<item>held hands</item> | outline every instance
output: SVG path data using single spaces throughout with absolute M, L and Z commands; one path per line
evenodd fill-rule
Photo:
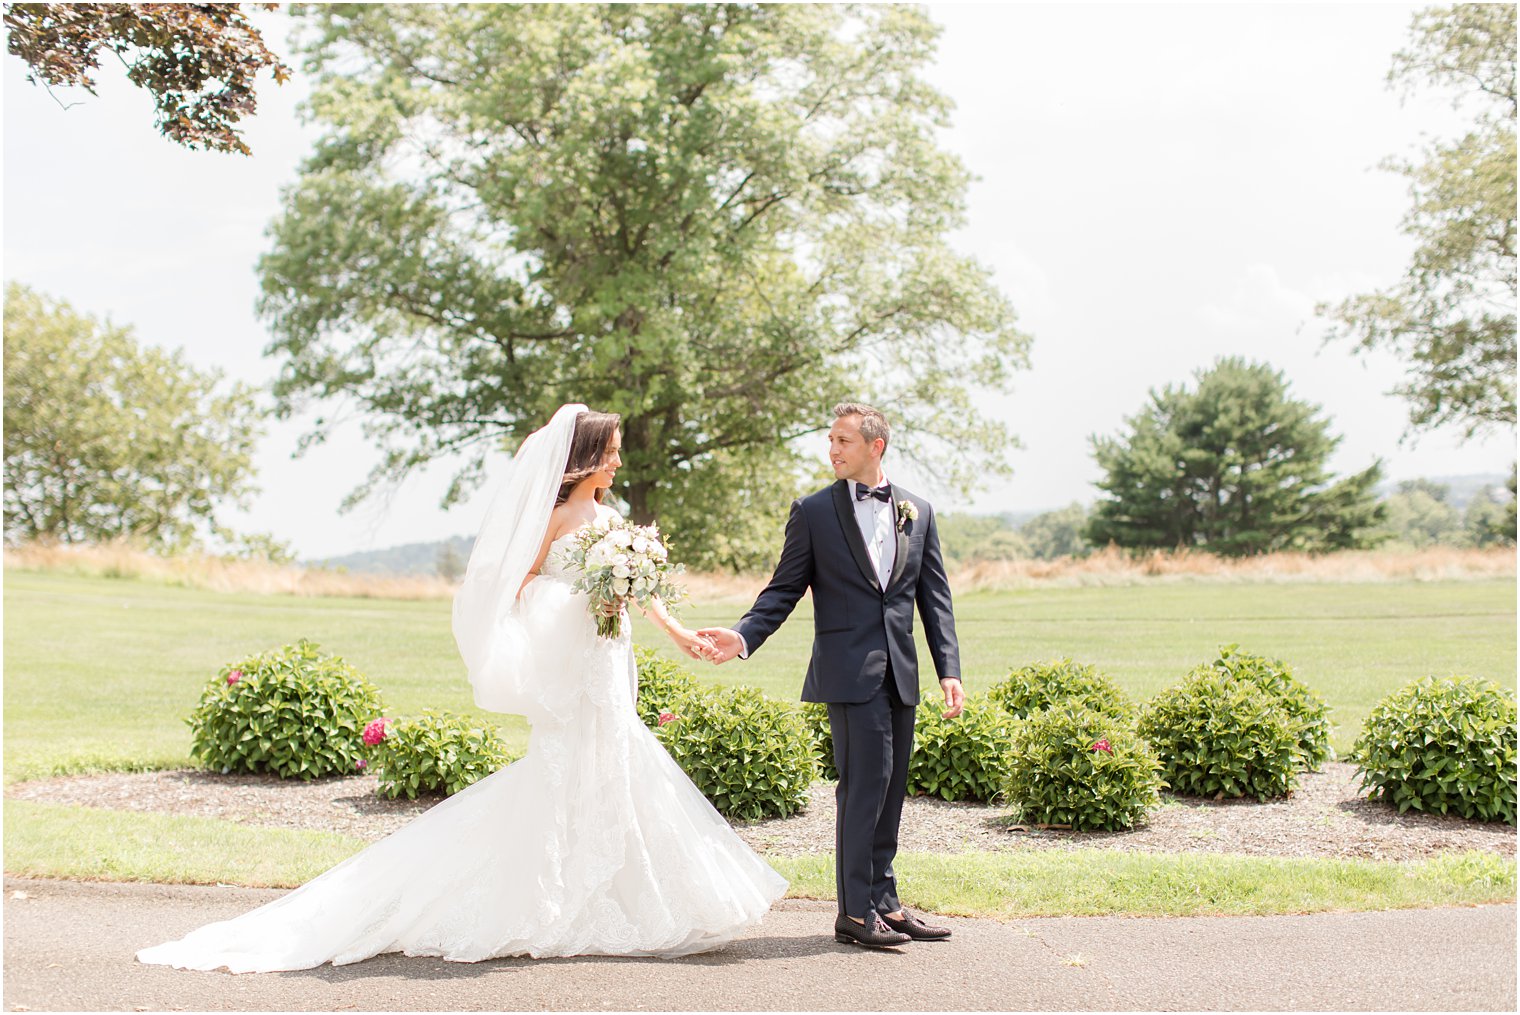
M 743 645 L 742 639 L 735 631 L 725 628 L 706 628 L 696 633 L 710 644 L 711 650 L 706 657 L 715 664 L 721 664 L 736 657 L 742 651 Z
M 957 677 L 945 678 L 940 681 L 947 710 L 942 713 L 942 718 L 949 719 L 958 717 L 962 712 L 964 704 L 964 694 L 961 682 Z
M 673 626 L 667 632 L 675 644 L 690 657 L 696 659 L 710 659 L 714 649 L 711 642 L 698 633 L 679 626 Z

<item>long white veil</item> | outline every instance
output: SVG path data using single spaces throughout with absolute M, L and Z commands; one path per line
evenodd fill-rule
M 516 596 L 541 547 L 569 455 L 576 417 L 588 409 L 583 404 L 567 404 L 558 409 L 549 423 L 526 438 L 508 464 L 500 486 L 487 511 L 470 557 L 465 577 L 453 600 L 453 630 L 458 648 L 466 664 L 476 704 L 485 710 L 527 715 L 531 720 L 547 709 L 540 675 L 529 672 L 530 647 Z

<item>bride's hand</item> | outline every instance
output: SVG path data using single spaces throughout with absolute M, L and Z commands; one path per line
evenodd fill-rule
M 713 648 L 712 644 L 695 632 L 680 626 L 674 626 L 667 632 L 675 644 L 679 647 L 689 656 L 695 659 L 709 659 Z

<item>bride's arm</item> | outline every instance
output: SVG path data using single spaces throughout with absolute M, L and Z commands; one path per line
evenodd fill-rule
M 539 574 L 549 552 L 550 547 L 559 534 L 555 530 L 557 529 L 551 516 L 551 522 L 546 530 L 544 540 L 534 561 L 518 590 L 516 597 L 520 599 L 523 591 Z
M 669 636 L 674 643 L 692 658 L 703 659 L 707 658 L 707 651 L 711 649 L 711 644 L 693 631 L 684 627 L 670 615 L 664 603 L 658 599 L 653 599 L 648 608 L 643 610 L 644 615 Z

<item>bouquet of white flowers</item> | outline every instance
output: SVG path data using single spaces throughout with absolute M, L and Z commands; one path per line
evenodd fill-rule
M 571 587 L 589 595 L 591 613 L 596 617 L 598 635 L 615 639 L 621 632 L 621 610 L 630 599 L 645 608 L 656 598 L 669 606 L 684 597 L 685 591 L 678 579 L 684 572 L 684 565 L 668 563 L 668 552 L 656 525 L 636 526 L 620 518 L 611 518 L 589 525 L 560 553 L 568 569 L 578 569 L 582 572 Z

